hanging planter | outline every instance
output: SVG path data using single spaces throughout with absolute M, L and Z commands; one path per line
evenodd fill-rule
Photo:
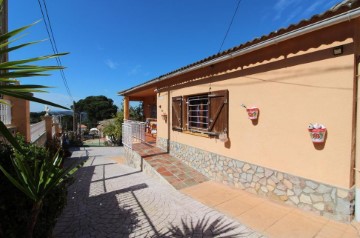
M 310 124 L 308 128 L 308 130 L 310 134 L 311 139 L 313 143 L 323 143 L 325 141 L 326 133 L 327 130 L 325 126 L 317 123 L 313 124 Z
M 248 114 L 248 118 L 252 120 L 256 120 L 258 118 L 259 112 L 259 108 L 255 107 L 250 107 L 252 108 L 246 108 Z
M 259 108 L 255 107 L 253 107 L 247 108 L 246 105 L 242 104 L 240 105 L 244 108 L 245 108 L 248 114 L 248 118 L 252 120 L 257 120 L 258 118 L 259 112 Z

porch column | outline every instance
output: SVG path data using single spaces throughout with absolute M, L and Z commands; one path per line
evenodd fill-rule
M 124 108 L 124 120 L 128 120 L 129 118 L 129 98 L 130 97 L 126 96 L 124 98 L 124 106 L 123 104 Z

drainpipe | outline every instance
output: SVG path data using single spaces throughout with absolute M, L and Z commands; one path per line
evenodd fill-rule
M 354 91 L 355 89 L 354 96 L 354 104 L 355 102 L 354 108 L 355 112 L 354 113 L 355 118 L 353 118 L 355 127 L 353 131 L 354 131 L 355 135 L 353 135 L 353 139 L 355 144 L 354 149 L 354 162 L 355 194 L 355 220 L 360 223 L 360 129 L 359 125 L 360 111 L 360 103 L 358 102 L 359 94 L 360 87 L 358 82 L 359 78 L 360 70 L 360 28 L 359 30 L 360 19 L 357 19 L 354 25 L 354 39 L 353 37 L 354 45 Z
M 355 172 L 355 220 L 360 223 L 360 167 L 360 136 L 360 128 L 358 125 L 358 119 L 355 124 L 355 134 L 356 132 L 355 139 Z M 360 104 L 358 103 L 359 93 L 359 86 L 358 82 L 360 69 L 359 58 L 358 56 L 357 58 L 355 68 L 357 73 L 355 76 L 356 88 L 357 86 L 356 93 L 356 99 L 355 97 L 356 103 L 356 118 L 357 120 L 360 116 Z
M 170 92 L 170 87 L 168 87 L 167 94 L 168 92 L 167 99 L 168 103 L 167 114 L 168 115 L 167 122 L 167 153 L 171 154 L 170 153 L 170 139 L 171 135 L 170 120 L 172 120 L 171 113 L 172 104 Z M 172 121 L 171 122 L 172 124 Z

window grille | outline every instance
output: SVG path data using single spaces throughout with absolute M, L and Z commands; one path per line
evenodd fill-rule
M 187 103 L 188 127 L 189 129 L 202 130 L 207 130 L 209 125 L 209 99 L 207 94 L 203 95 L 199 95 L 193 96 L 188 97 Z

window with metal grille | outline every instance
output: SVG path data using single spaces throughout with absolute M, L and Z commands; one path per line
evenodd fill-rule
M 208 129 L 209 121 L 209 99 L 207 93 L 206 95 L 202 95 L 190 96 L 187 98 L 188 126 L 189 129 L 207 130 Z
M 176 131 L 189 131 L 213 136 L 217 136 L 221 133 L 228 133 L 228 90 L 220 90 L 222 91 L 217 91 L 192 95 L 178 96 L 172 98 L 172 129 Z

